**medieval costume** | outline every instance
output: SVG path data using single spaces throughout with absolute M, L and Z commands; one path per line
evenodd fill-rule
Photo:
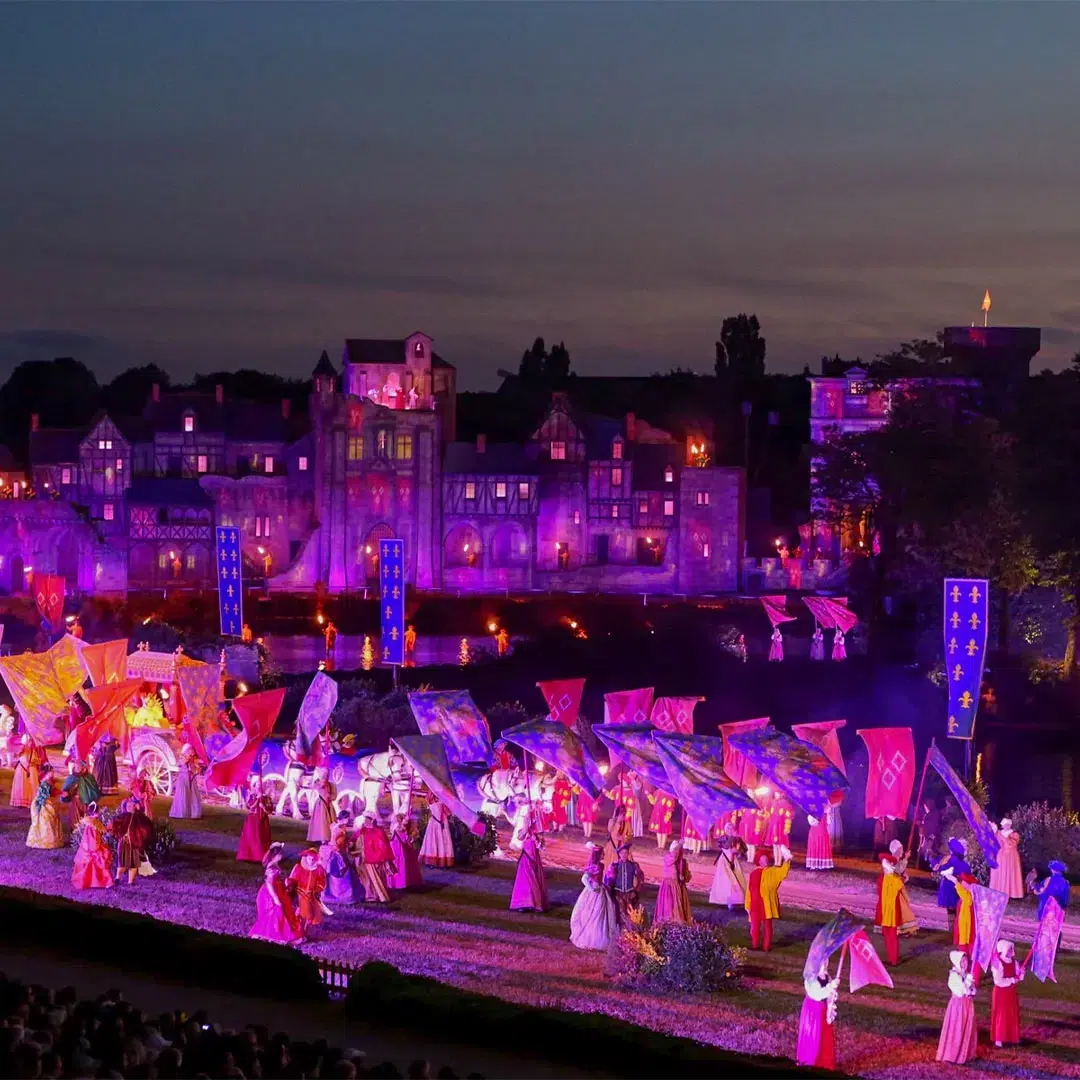
M 824 963 L 818 975 L 804 980 L 805 995 L 799 1021 L 796 1059 L 797 1064 L 831 1070 L 836 1068 L 835 1051 L 835 1021 L 839 979 L 830 980 L 827 968 Z
M 771 857 L 765 852 L 759 852 L 756 857 L 757 865 L 748 878 L 744 901 L 750 924 L 751 948 L 756 949 L 760 947 L 767 952 L 771 950 L 773 931 L 773 922 L 782 916 L 779 901 L 779 888 L 789 873 L 791 854 L 789 850 L 783 849 L 781 853 L 782 865 L 771 865 Z
M 387 884 L 391 889 L 408 890 L 422 887 L 424 883 L 416 849 L 410 834 L 404 815 L 399 814 L 395 817 L 391 832 L 391 847 L 393 854 L 393 869 L 388 877 Z
M 294 897 L 296 913 L 303 935 L 310 938 L 315 928 L 323 921 L 323 916 L 333 914 L 323 903 L 322 897 L 326 886 L 326 873 L 320 864 L 318 850 L 310 848 L 301 853 L 299 861 L 293 868 L 288 879 L 289 890 Z
M 569 822 L 569 808 L 572 796 L 570 781 L 561 773 L 556 776 L 552 793 L 552 820 L 554 831 L 559 832 L 563 830 Z
M 0 704 L 0 765 L 6 768 L 12 768 L 14 758 L 17 723 L 16 718 L 10 707 L 5 704 Z
M 1053 860 L 1048 865 L 1051 874 L 1032 889 L 1033 893 L 1039 897 L 1037 912 L 1037 918 L 1040 922 L 1050 898 L 1056 899 L 1063 911 L 1067 910 L 1070 892 L 1069 882 L 1064 876 L 1067 870 L 1066 864 L 1058 860 Z
M 145 854 L 151 843 L 153 836 L 153 826 L 151 821 L 142 811 L 138 800 L 130 797 L 121 804 L 120 813 L 112 820 L 112 832 L 117 841 L 117 868 L 116 879 L 118 883 L 122 880 L 123 874 L 127 872 L 129 884 L 133 884 L 145 858 Z
M 834 866 L 828 820 L 832 811 L 827 809 L 824 820 L 811 815 L 807 817 L 809 828 L 806 851 L 806 869 L 815 871 L 822 870 L 831 870 Z
M 54 781 L 51 766 L 43 765 L 40 771 L 41 778 L 38 791 L 30 808 L 31 822 L 26 841 L 26 847 L 48 850 L 63 848 L 66 842 L 60 815 L 55 800 Z
M 996 1047 L 1000 1048 L 1004 1045 L 1018 1045 L 1020 1041 L 1020 1018 L 1018 984 L 1024 977 L 1024 969 L 1016 962 L 1014 945 L 1011 941 L 999 940 L 996 945 L 995 954 L 991 960 L 990 967 L 994 983 L 991 1004 L 990 1037 Z
M 261 781 L 256 777 L 252 777 L 250 788 L 246 801 L 247 814 L 242 829 L 236 857 L 238 861 L 262 862 L 271 846 L 271 825 L 270 816 L 273 806 L 272 798 L 262 793 Z
M 377 824 L 374 815 L 368 813 L 362 820 L 362 826 L 359 833 L 357 871 L 364 889 L 367 903 L 389 903 L 390 897 L 387 886 L 387 875 L 393 868 L 393 852 L 389 841 L 383 828 Z
M 113 875 L 111 871 L 111 853 L 105 838 L 105 827 L 99 817 L 96 805 L 90 805 L 82 822 L 82 831 L 78 848 L 75 855 L 71 879 L 72 887 L 76 889 L 97 888 L 108 888 L 113 886 Z
M 598 800 L 583 790 L 579 790 L 576 799 L 576 814 L 582 828 L 583 834 L 586 839 L 591 838 L 593 826 L 598 816 Z
M 454 865 L 455 860 L 452 836 L 449 824 L 450 811 L 432 794 L 429 798 L 429 817 L 419 855 L 420 862 L 424 865 L 434 867 L 450 867 Z
M 810 660 L 823 661 L 825 657 L 824 636 L 820 625 L 815 623 L 815 629 L 812 637 L 810 649 Z
M 898 938 L 901 928 L 910 929 L 906 924 L 910 904 L 905 897 L 906 861 L 902 857 L 902 847 L 898 841 L 894 841 L 889 853 L 880 856 L 881 871 L 877 885 L 878 896 L 875 914 L 875 927 L 881 930 L 885 942 L 886 962 L 891 965 L 899 964 L 899 943 Z
M 1025 891 L 1019 850 L 1020 836 L 1012 828 L 1012 821 L 1006 818 L 1001 821 L 1000 828 L 997 832 L 1000 847 L 997 858 L 997 867 L 990 871 L 990 887 L 1004 893 L 1012 899 L 1022 899 Z
M 44 750 L 33 741 L 30 735 L 24 733 L 21 738 L 19 751 L 16 761 L 10 794 L 9 805 L 13 807 L 30 807 L 37 793 L 40 781 L 39 768 L 47 759 Z
M 197 819 L 202 817 L 201 800 L 196 780 L 199 770 L 199 762 L 193 747 L 189 744 L 183 744 L 179 757 L 179 768 L 175 782 L 175 791 L 168 817 L 175 819 Z
M 772 846 L 773 863 L 780 863 L 780 849 L 789 847 L 794 812 L 791 803 L 778 791 L 773 791 L 771 803 L 767 806 L 767 822 L 764 843 Z
M 604 877 L 604 883 L 610 890 L 615 904 L 616 918 L 619 926 L 624 928 L 631 925 L 631 913 L 640 910 L 640 890 L 645 882 L 645 877 L 638 863 L 631 858 L 631 842 L 626 842 L 617 850 L 617 859 L 608 868 Z
M 950 997 L 944 1016 L 936 1056 L 937 1061 L 963 1065 L 977 1055 L 977 1025 L 974 1011 L 973 998 L 976 992 L 975 982 L 969 971 L 969 962 L 967 954 L 961 950 L 953 950 L 949 955 L 951 969 L 948 978 Z
M 660 885 L 654 910 L 654 923 L 671 922 L 689 923 L 693 921 L 687 883 L 691 880 L 692 873 L 682 853 L 682 845 L 680 841 L 673 841 L 665 855 L 663 877 Z
M 328 843 L 335 816 L 333 808 L 336 793 L 335 786 L 330 782 L 328 769 L 324 766 L 319 766 L 314 771 L 308 804 L 310 818 L 306 837 L 309 842 Z
M 69 765 L 71 772 L 63 783 L 61 801 L 68 806 L 72 828 L 82 819 L 88 806 L 99 801 L 101 792 L 94 777 L 91 773 L 87 762 L 80 760 Z
M 152 799 L 156 793 L 153 783 L 144 775 L 139 772 L 131 782 L 130 787 L 130 795 L 139 800 L 144 814 L 152 818 Z
M 603 883 L 604 875 L 603 852 L 599 846 L 590 842 L 586 844 L 590 858 L 581 879 L 583 888 L 573 907 L 570 920 L 570 941 L 576 948 L 588 950 L 607 950 L 617 932 L 617 922 L 615 904 Z
M 756 848 L 763 843 L 767 822 L 767 814 L 760 809 L 748 808 L 742 812 L 737 825 L 737 833 L 747 847 L 747 857 L 752 864 L 755 860 Z
M 299 786 L 304 773 L 304 767 L 298 759 L 295 745 L 292 741 L 285 743 L 284 752 L 287 760 L 284 769 L 284 786 L 274 811 L 275 816 L 283 816 L 287 802 L 290 806 L 290 815 L 295 820 L 300 820 L 301 814 L 299 803 Z
M 725 825 L 723 834 L 717 842 L 720 854 L 716 861 L 713 878 L 708 898 L 709 903 L 727 906 L 728 910 L 732 910 L 736 905 L 742 906 L 745 900 L 746 888 L 745 875 L 741 866 L 740 857 L 745 851 L 745 845 L 735 834 L 735 825 L 730 821 Z
M 963 840 L 951 836 L 948 841 L 949 855 L 934 865 L 933 870 L 941 875 L 937 898 L 937 906 L 944 908 L 949 912 L 955 911 L 958 903 L 956 888 L 956 878 L 965 873 L 970 874 L 971 868 L 966 859 L 967 843 Z M 951 877 L 946 871 L 952 871 Z
M 98 743 L 94 750 L 93 776 L 101 792 L 108 793 L 116 792 L 118 784 L 118 774 L 116 756 L 119 745 L 118 740 L 110 734 L 106 734 Z
M 249 931 L 249 936 L 278 943 L 291 944 L 302 940 L 303 936 L 280 866 L 283 852 L 283 844 L 274 843 L 263 860 L 264 878 L 257 895 L 256 906 L 257 912 L 255 922 Z
M 616 801 L 611 815 L 608 822 L 609 841 L 616 854 L 622 846 L 632 841 L 631 828 L 624 807 L 621 802 Z
M 699 855 L 702 849 L 703 841 L 702 835 L 691 820 L 685 809 L 683 815 L 681 838 L 682 848 L 692 854 Z
M 677 804 L 675 798 L 657 789 L 653 794 L 648 796 L 652 806 L 648 827 L 649 831 L 655 834 L 658 848 L 662 849 L 667 846 L 669 836 L 672 830 L 672 822 Z
M 541 854 L 542 840 L 531 827 L 525 835 L 521 853 L 519 857 L 510 902 L 510 911 L 522 910 L 546 911 L 548 906 L 548 898 Z
M 834 631 L 832 654 L 832 661 L 845 661 L 847 657 L 844 632 L 838 627 Z
M 326 873 L 325 898 L 336 905 L 349 905 L 365 902 L 366 894 L 355 865 L 351 848 L 352 840 L 348 811 L 342 811 L 331 831 L 331 840 L 320 848 L 320 862 Z
M 781 632 L 779 627 L 774 627 L 771 637 L 768 658 L 769 662 L 780 662 L 784 660 L 783 641 Z
M 969 957 L 974 941 L 975 931 L 972 893 L 967 886 L 976 882 L 974 878 L 969 872 L 957 876 L 951 867 L 943 870 L 943 878 L 949 878 L 957 897 L 956 917 L 953 924 L 953 944 L 964 951 Z
M 500 739 L 495 742 L 493 748 L 495 759 L 495 768 L 498 770 L 510 770 L 516 767 L 517 763 L 505 740 Z

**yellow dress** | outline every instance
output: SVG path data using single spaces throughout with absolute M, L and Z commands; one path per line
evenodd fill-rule
M 53 796 L 51 782 L 43 781 L 39 788 L 38 794 L 30 808 L 31 822 L 25 845 L 31 848 L 51 850 L 64 847 L 66 842 L 61 818 Z

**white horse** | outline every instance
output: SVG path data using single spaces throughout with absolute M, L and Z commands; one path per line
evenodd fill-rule
M 527 783 L 525 771 L 520 766 L 508 770 L 496 769 L 477 780 L 477 788 L 485 801 L 480 811 L 497 816 L 500 812 L 512 826 L 511 850 L 520 850 L 531 810 L 535 811 L 550 803 L 550 789 L 553 785 L 553 778 L 543 774 L 535 773 L 529 774 Z
M 405 756 L 398 750 L 393 749 L 361 758 L 357 762 L 357 771 L 360 781 L 360 795 L 364 802 L 364 813 L 376 814 L 377 800 L 383 793 L 390 793 L 393 813 L 408 817 L 411 807 L 411 798 L 415 773 Z

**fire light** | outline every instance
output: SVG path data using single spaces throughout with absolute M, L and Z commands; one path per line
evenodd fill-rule
M 468 553 L 470 544 L 466 543 L 463 546 L 463 551 L 464 553 Z
M 576 620 L 570 619 L 569 625 L 572 630 L 577 630 L 579 625 Z
M 65 622 L 69 624 L 73 623 L 75 620 L 75 616 L 70 614 L 65 617 Z
M 766 796 L 770 794 L 770 788 L 767 786 L 760 786 L 753 791 L 753 795 L 757 797 L 762 797 Z
M 600 763 L 598 767 L 601 776 L 606 776 L 609 770 L 609 765 L 606 763 Z
M 544 762 L 537 760 L 535 766 L 536 772 L 541 773 L 544 771 L 545 767 Z
M 33 566 L 28 565 L 24 567 L 24 574 L 31 574 L 33 571 Z
M 325 620 L 323 615 L 321 612 L 316 615 L 316 621 L 319 626 L 323 625 Z
M 498 627 L 496 621 L 491 621 L 487 624 L 487 628 L 490 633 L 496 633 Z
M 245 682 L 240 682 L 237 687 L 239 694 L 244 694 L 248 692 L 248 688 Z
M 160 696 L 163 701 L 169 700 L 169 693 L 166 688 L 162 687 L 160 691 Z
M 370 555 L 372 551 L 371 545 L 367 544 L 366 546 L 365 544 L 365 554 L 366 554 Z
M 169 555 L 170 559 L 175 559 L 176 555 L 175 551 L 170 551 Z
M 257 551 L 259 555 L 264 555 L 265 553 L 265 548 L 261 545 L 257 547 Z
M 144 626 L 149 624 L 151 621 L 152 616 L 147 616 L 143 621 L 142 623 Z
M 779 549 L 782 546 L 783 542 L 782 538 L 776 538 L 774 542 L 775 547 Z

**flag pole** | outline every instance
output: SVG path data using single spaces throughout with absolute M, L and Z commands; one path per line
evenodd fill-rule
M 909 860 L 915 836 L 919 828 L 919 811 L 922 805 L 922 801 L 929 764 L 930 753 L 936 744 L 936 740 L 932 737 L 930 746 L 927 750 L 921 777 L 918 795 L 916 799 L 912 825 L 909 835 L 907 847 L 905 854 L 905 860 Z

